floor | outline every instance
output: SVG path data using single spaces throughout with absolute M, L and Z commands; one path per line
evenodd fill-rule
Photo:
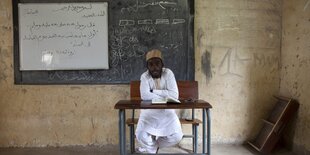
M 101 146 L 103 147 L 95 146 L 89 146 L 85 147 L 81 146 L 63 147 L 56 147 L 36 148 L 0 148 L 0 155 L 118 155 L 119 153 L 118 149 L 119 149 L 117 145 L 108 145 L 106 146 Z M 260 155 L 246 146 L 240 145 L 212 145 L 211 148 L 212 150 L 211 154 L 214 155 Z M 189 149 L 190 147 L 186 147 L 182 146 L 184 147 L 180 147 L 164 148 L 159 150 L 159 153 L 172 153 L 176 154 L 181 153 L 188 153 L 188 152 L 187 148 Z M 274 155 L 296 155 L 284 149 L 279 149 L 274 153 L 271 154 Z

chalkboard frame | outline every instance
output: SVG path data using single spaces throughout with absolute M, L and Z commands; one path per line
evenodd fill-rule
M 65 2 L 61 0 L 12 0 L 13 10 L 13 28 L 14 48 L 13 46 L 14 54 L 13 52 L 14 58 L 14 83 L 22 85 L 52 85 L 85 84 L 127 84 L 132 80 L 118 80 L 102 81 L 94 79 L 91 77 L 87 77 L 90 79 L 86 79 L 82 77 L 76 77 L 75 79 L 63 80 L 54 80 L 50 81 L 45 78 L 50 74 L 48 73 L 60 73 L 65 76 L 73 73 L 73 74 L 78 73 L 77 76 L 83 76 L 84 72 L 90 75 L 98 75 L 102 70 L 77 70 L 72 71 L 70 70 L 36 71 L 20 71 L 20 67 L 19 44 L 19 31 L 18 27 L 19 23 L 18 18 L 18 4 L 21 3 L 67 3 L 90 2 L 108 2 L 108 11 L 110 7 L 110 0 L 66 0 Z M 194 80 L 195 78 L 194 73 L 195 69 L 194 60 L 194 6 L 194 0 L 184 0 L 188 2 L 189 6 L 190 13 L 189 22 L 188 39 L 187 37 L 188 43 L 188 51 L 185 56 L 187 57 L 186 66 L 186 75 L 184 75 L 182 79 L 180 79 L 176 76 L 177 80 Z M 108 20 L 112 16 L 108 13 Z M 134 80 L 140 80 L 138 79 L 131 79 Z

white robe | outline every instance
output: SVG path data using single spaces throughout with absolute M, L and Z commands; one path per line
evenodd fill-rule
M 180 122 L 176 114 L 174 109 L 145 109 L 141 111 L 139 119 L 137 126 L 136 134 L 140 132 L 146 132 L 152 135 L 157 136 L 167 136 L 175 134 L 179 134 L 183 135 Z M 178 95 L 179 95 L 176 81 L 173 72 L 167 68 L 163 68 L 162 75 L 160 79 L 160 89 L 156 89 L 155 80 L 151 76 L 148 71 L 144 72 L 141 76 L 140 92 L 142 100 L 150 100 L 154 98 L 158 98 L 171 97 L 178 99 Z M 150 92 L 151 89 L 154 92 Z

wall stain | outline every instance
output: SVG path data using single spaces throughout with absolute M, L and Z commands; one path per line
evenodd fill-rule
M 74 86 L 69 88 L 72 90 L 80 90 L 81 88 L 82 87 L 78 87 Z
M 204 33 L 202 29 L 203 28 L 200 28 L 198 29 L 197 40 L 197 46 L 200 47 L 201 47 L 201 42 L 203 35 L 204 37 Z
M 0 68 L 2 71 L 0 73 L 0 81 L 6 81 L 8 77 L 6 74 L 6 71 L 9 69 L 7 65 L 6 64 L 5 60 L 8 56 L 9 58 L 8 51 L 7 49 L 2 49 L 4 48 L 0 47 Z
M 9 9 L 1 7 L 0 10 L 0 16 L 6 18 L 6 19 L 10 19 L 11 15 L 11 12 L 10 14 Z M 4 6 L 4 4 L 0 4 L 0 6 Z
M 202 71 L 205 75 L 207 80 L 210 80 L 212 77 L 211 62 L 211 53 L 207 51 L 203 54 L 201 61 Z
M 23 94 L 26 94 L 27 93 L 27 89 L 22 89 Z
M 307 11 L 306 10 L 310 3 L 310 0 L 308 0 L 304 6 L 303 11 Z

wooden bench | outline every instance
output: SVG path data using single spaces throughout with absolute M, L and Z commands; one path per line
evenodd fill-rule
M 198 82 L 196 81 L 177 81 L 178 88 L 179 92 L 179 99 L 182 100 L 186 100 L 191 99 L 189 100 L 194 100 L 198 99 Z M 197 141 L 198 135 L 197 137 L 198 131 L 198 127 L 202 122 L 201 120 L 197 119 L 195 119 L 195 112 L 193 108 L 192 110 L 192 117 L 189 121 L 189 119 L 180 118 L 180 122 L 181 124 L 185 124 L 192 125 L 192 134 L 190 135 L 184 135 L 183 138 L 192 138 L 193 146 L 193 152 L 197 154 Z M 132 113 L 132 117 L 126 120 L 126 124 L 129 126 L 130 130 L 130 147 L 131 153 L 134 153 L 135 149 L 135 139 L 134 141 L 135 134 L 135 130 L 134 126 L 138 123 L 138 118 L 135 118 L 135 110 L 133 110 Z M 140 81 L 132 81 L 130 84 L 130 96 L 132 100 L 141 100 L 140 91 Z

